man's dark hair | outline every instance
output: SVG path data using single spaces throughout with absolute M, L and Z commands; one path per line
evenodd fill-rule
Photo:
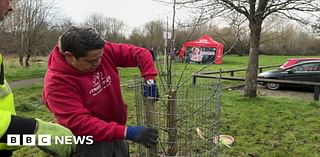
M 61 52 L 69 51 L 70 52 L 78 59 L 79 57 L 83 57 L 87 55 L 88 51 L 90 51 L 103 48 L 105 43 L 104 39 L 93 29 L 91 28 L 86 28 L 74 27 L 75 26 L 72 27 L 62 34 L 60 41 L 61 46 L 60 48 Z

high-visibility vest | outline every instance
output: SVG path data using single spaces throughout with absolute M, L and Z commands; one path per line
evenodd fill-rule
M 0 138 L 2 137 L 8 128 L 11 120 L 11 115 L 15 115 L 16 114 L 14 104 L 14 99 L 12 91 L 9 85 L 6 80 L 5 81 L 4 74 L 3 63 L 1 53 L 0 55 L 0 63 L 1 67 L 0 72 Z M 6 144 L 0 143 L 0 150 L 7 149 L 6 146 Z

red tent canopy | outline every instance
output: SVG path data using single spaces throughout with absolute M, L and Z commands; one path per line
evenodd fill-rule
M 185 42 L 183 45 L 183 46 L 179 52 L 179 58 L 182 59 L 185 57 L 187 48 L 190 47 L 210 48 L 216 48 L 215 57 L 215 64 L 221 64 L 222 62 L 222 58 L 224 45 L 212 39 L 210 36 L 206 34 L 207 35 L 202 36 L 202 37 L 197 39 L 193 41 Z

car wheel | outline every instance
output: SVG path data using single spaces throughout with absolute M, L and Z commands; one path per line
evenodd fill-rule
M 280 88 L 280 84 L 278 83 L 266 83 L 266 87 L 269 89 L 274 90 L 276 90 Z

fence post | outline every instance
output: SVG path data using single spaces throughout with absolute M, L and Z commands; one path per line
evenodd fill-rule
M 196 83 L 196 76 L 194 74 L 192 77 L 192 84 L 195 85 Z
M 319 101 L 319 97 L 320 87 L 319 85 L 315 85 L 314 88 L 314 100 Z
M 156 103 L 154 99 L 147 98 L 146 97 L 144 101 L 145 109 L 145 115 L 146 123 L 148 127 L 155 127 L 156 125 L 156 114 L 155 116 L 156 110 L 155 103 Z M 147 155 L 148 153 L 148 157 L 157 157 L 158 155 L 159 150 L 159 146 L 157 145 L 151 148 L 148 148 Z

